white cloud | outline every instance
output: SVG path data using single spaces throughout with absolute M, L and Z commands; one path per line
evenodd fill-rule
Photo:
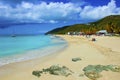
M 84 8 L 82 8 L 79 4 L 79 6 L 75 3 L 70 2 L 66 3 L 60 2 L 49 2 L 51 3 L 42 2 L 38 4 L 35 4 L 27 2 L 22 2 L 21 4 L 17 4 L 16 7 L 13 7 L 9 5 L 0 3 L 0 18 L 5 18 L 17 21 L 24 22 L 41 22 L 41 23 L 43 22 L 56 23 L 60 21 L 66 22 L 68 19 L 68 21 L 71 20 L 83 20 L 90 19 L 88 20 L 93 19 L 91 20 L 99 19 L 108 15 L 116 14 L 120 14 L 120 8 L 118 7 L 116 7 L 115 0 L 110 0 L 112 1 L 107 4 L 108 5 L 100 6 L 95 6 L 97 7 L 89 5 L 84 6 Z
M 94 7 L 92 6 L 85 6 L 82 10 L 80 14 L 80 17 L 84 19 L 99 19 L 109 15 L 120 14 L 120 8 L 117 8 L 116 5 L 115 0 L 110 0 L 112 1 L 107 4 L 108 5 Z
M 58 21 L 52 20 L 48 21 L 51 23 L 58 23 Z
M 64 18 L 69 19 L 69 17 L 73 16 L 73 20 L 74 19 L 74 15 L 80 14 L 79 13 L 81 9 L 81 8 L 77 6 L 72 3 L 68 2 L 70 3 L 56 2 L 50 2 L 48 5 L 46 2 L 42 2 L 39 4 L 35 4 L 26 2 L 22 2 L 22 3 L 18 5 L 14 8 L 7 5 L 1 4 L 0 5 L 0 17 L 4 17 L 8 18 L 13 19 L 24 21 L 30 20 L 42 22 L 45 21 L 52 22 L 49 20 L 63 20 Z

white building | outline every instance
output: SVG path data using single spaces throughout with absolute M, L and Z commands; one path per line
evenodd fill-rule
M 101 31 L 97 31 L 96 34 L 99 35 L 107 35 L 108 34 L 107 30 L 99 30 Z

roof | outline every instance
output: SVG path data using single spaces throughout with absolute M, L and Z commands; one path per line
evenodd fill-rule
M 107 30 L 101 30 L 96 33 L 107 33 Z

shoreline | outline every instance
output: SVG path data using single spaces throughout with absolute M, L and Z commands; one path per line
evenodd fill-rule
M 54 40 L 53 42 L 52 45 L 47 46 L 42 48 L 34 49 L 26 51 L 23 51 L 18 53 L 14 55 L 4 56 L 0 58 L 0 67 L 4 66 L 5 65 L 9 65 L 9 64 L 21 62 L 26 61 L 33 60 L 39 58 L 40 58 L 54 54 L 61 51 L 66 47 L 67 47 L 67 43 L 68 44 L 65 40 L 60 37 L 56 38 L 58 37 L 52 36 L 54 39 Z M 56 42 L 55 43 L 54 42 L 55 41 Z M 56 41 L 55 40 L 58 40 Z M 63 44 L 60 44 L 61 43 Z
M 109 48 L 103 45 L 101 50 L 103 50 L 103 52 L 107 53 L 107 55 L 102 53 L 99 48 L 96 47 L 101 47 L 101 46 L 104 42 L 101 41 L 105 39 L 105 40 L 110 42 L 109 39 L 111 37 L 101 39 L 101 37 L 96 37 L 97 41 L 96 42 L 92 42 L 89 40 L 83 37 L 77 36 L 59 35 L 56 35 L 60 37 L 61 37 L 67 41 L 68 43 L 68 47 L 62 51 L 58 52 L 55 54 L 54 54 L 40 58 L 35 59 L 21 62 L 13 63 L 0 67 L 0 79 L 3 80 L 34 80 L 38 79 L 45 80 L 79 80 L 77 79 L 85 80 L 89 80 L 88 78 L 84 76 L 85 77 L 77 77 L 76 75 L 67 77 L 58 76 L 54 76 L 47 74 L 48 75 L 44 75 L 39 78 L 36 77 L 32 75 L 32 71 L 37 70 L 42 70 L 43 68 L 47 68 L 52 65 L 60 64 L 61 65 L 66 66 L 72 70 L 79 73 L 83 73 L 82 69 L 88 65 L 94 65 L 98 64 L 105 65 L 112 64 L 119 65 L 120 63 L 120 52 L 109 51 L 109 49 L 107 52 L 107 48 L 108 50 Z M 120 74 L 115 73 L 111 73 L 107 72 L 108 73 L 101 73 L 105 76 L 97 80 L 119 80 L 120 78 Z M 71 61 L 72 58 L 76 58 L 74 57 L 80 57 L 82 60 L 78 62 L 75 63 Z M 116 48 L 119 48 L 120 47 L 119 42 L 120 39 L 118 39 L 118 42 L 117 42 L 119 46 Z M 114 41 L 107 45 L 107 46 L 111 46 L 110 45 L 115 42 Z M 113 45 L 113 47 L 117 47 L 115 46 Z

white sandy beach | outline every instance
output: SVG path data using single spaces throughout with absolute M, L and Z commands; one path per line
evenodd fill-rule
M 88 65 L 99 65 L 97 64 L 106 65 L 112 64 L 115 65 L 120 65 L 120 38 L 118 37 L 111 37 L 97 36 L 93 36 L 91 37 L 95 37 L 97 41 L 94 42 L 90 41 L 91 39 L 92 38 L 88 39 L 84 37 L 78 36 L 58 35 L 61 37 L 65 39 L 68 43 L 68 47 L 62 51 L 52 55 L 46 56 L 41 59 L 41 58 L 21 62 L 13 63 L 0 67 L 0 80 L 91 80 L 85 76 L 79 77 L 78 74 L 82 74 L 84 73 L 82 69 Z M 42 70 L 43 68 L 47 68 L 51 66 L 51 65 L 55 65 L 57 64 L 62 65 L 67 67 L 76 73 L 73 75 L 67 76 L 69 77 L 51 75 L 49 74 L 44 74 L 39 78 L 33 75 L 32 76 L 32 71 L 37 70 Z M 100 74 L 104 75 L 102 77 L 97 80 L 120 80 L 120 73 L 119 73 L 108 71 L 106 72 L 104 71 Z M 72 62 L 72 58 L 77 58 L 75 57 L 79 57 L 83 60 L 76 62 Z M 39 51 L 38 52 L 39 54 Z

